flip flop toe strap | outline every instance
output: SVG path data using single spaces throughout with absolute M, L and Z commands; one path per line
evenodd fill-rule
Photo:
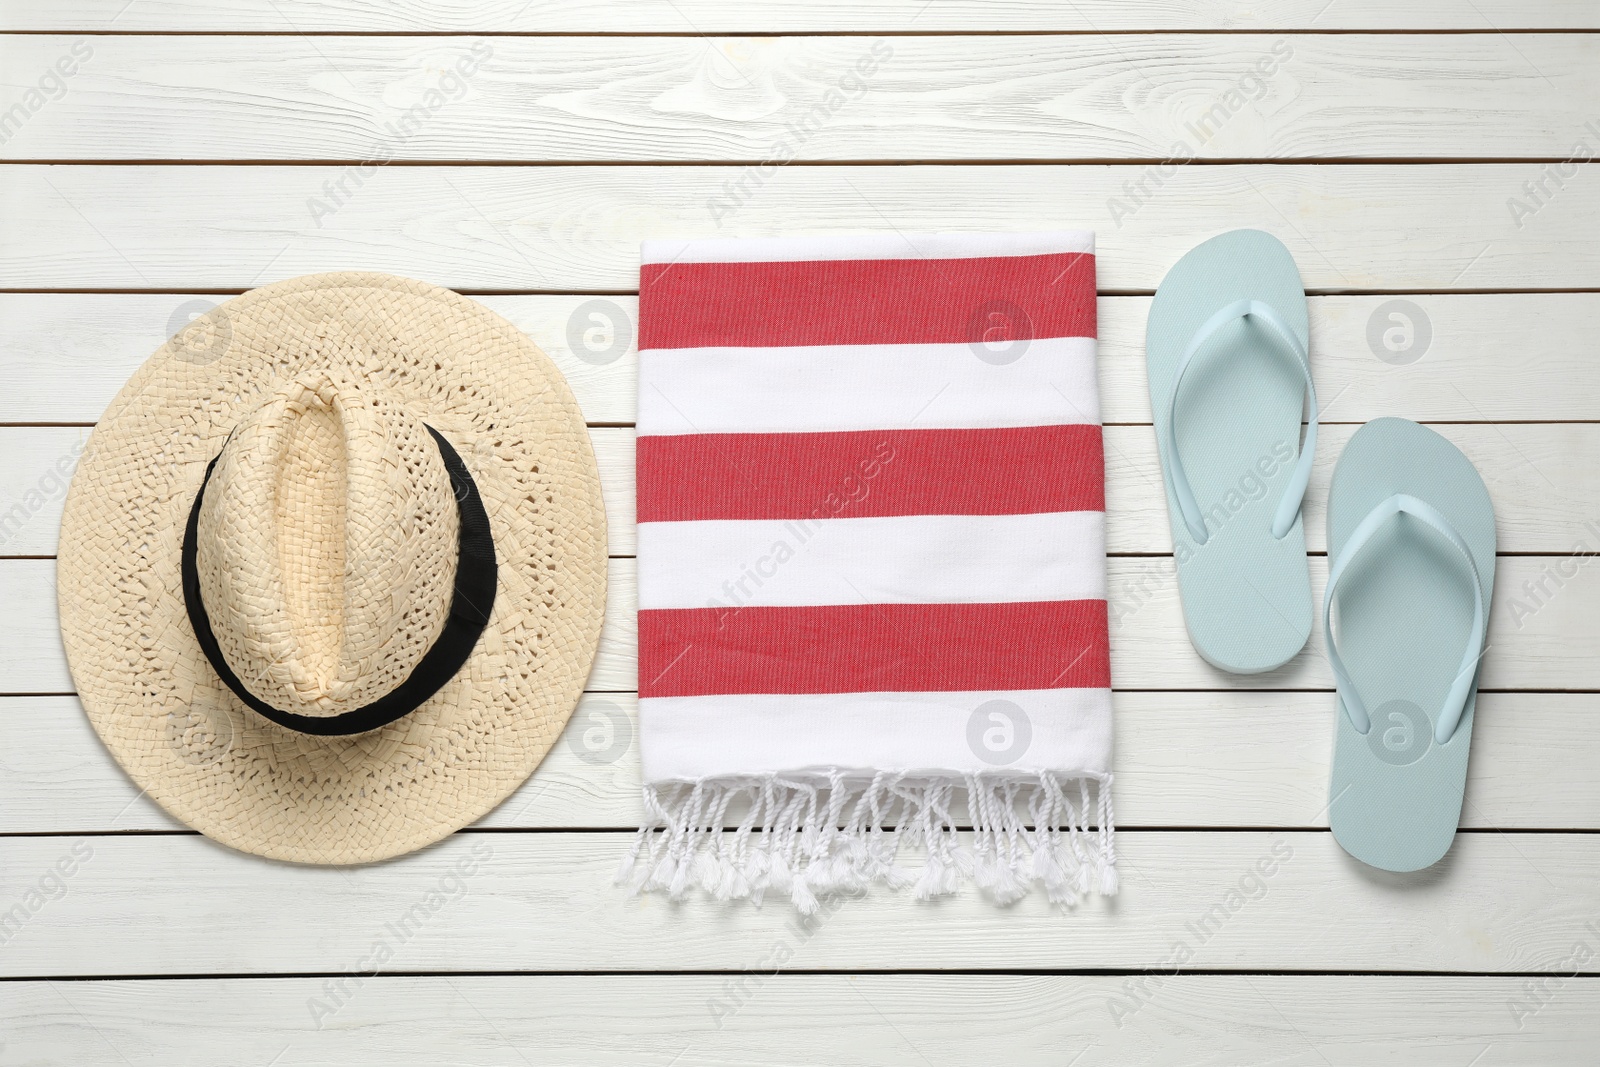
M 1424 522 L 1445 538 L 1464 562 L 1471 579 L 1474 596 L 1473 624 L 1459 668 L 1436 720 L 1434 739 L 1437 744 L 1445 744 L 1456 730 L 1472 688 L 1478 664 L 1483 652 L 1486 613 L 1479 573 L 1470 549 L 1456 530 L 1438 510 L 1418 498 L 1405 494 L 1396 494 L 1377 504 L 1357 526 L 1331 567 L 1323 604 L 1323 628 L 1327 637 L 1328 653 L 1341 703 L 1354 728 L 1365 736 L 1372 726 L 1366 706 L 1340 658 L 1331 624 L 1331 612 L 1338 584 L 1363 548 L 1383 525 L 1403 512 Z
M 1180 359 L 1169 402 L 1165 424 L 1161 427 L 1163 449 L 1170 469 L 1170 476 L 1183 519 L 1192 539 L 1198 544 L 1204 545 L 1208 538 L 1204 515 L 1188 481 L 1176 442 L 1176 414 L 1183 378 L 1191 363 L 1219 328 L 1235 320 L 1248 317 L 1264 322 L 1290 351 L 1304 380 L 1308 423 L 1298 461 L 1278 503 L 1271 528 L 1273 538 L 1282 539 L 1295 523 L 1308 482 L 1314 457 L 1317 428 L 1317 408 L 1313 383 L 1306 350 L 1295 333 L 1269 305 L 1259 300 L 1243 299 L 1225 306 L 1209 318 L 1193 335 Z

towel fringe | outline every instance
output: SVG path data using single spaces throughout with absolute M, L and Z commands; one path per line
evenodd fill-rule
M 963 777 L 879 773 L 871 778 L 830 772 L 736 776 L 646 785 L 644 791 L 645 820 L 616 878 L 637 892 L 659 891 L 680 900 L 696 886 L 717 900 L 750 899 L 758 904 L 769 889 L 786 894 L 802 914 L 814 914 L 825 895 L 863 892 L 874 884 L 911 889 L 919 901 L 953 893 L 967 880 L 998 903 L 1008 904 L 1026 895 L 1037 881 L 1051 902 L 1072 905 L 1091 892 L 1117 893 L 1110 774 L 970 774 Z M 971 846 L 962 843 L 951 809 L 957 804 L 963 790 L 973 826 Z M 725 826 L 729 806 L 743 797 L 749 809 L 735 829 Z M 910 870 L 898 863 L 903 849 L 920 849 L 924 854 L 920 870 Z

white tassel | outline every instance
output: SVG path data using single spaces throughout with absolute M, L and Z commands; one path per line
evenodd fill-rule
M 922 901 L 954 893 L 968 880 L 998 904 L 1011 904 L 1039 883 L 1051 903 L 1071 905 L 1092 891 L 1109 896 L 1117 891 L 1109 775 L 1023 775 L 912 776 L 880 772 L 867 779 L 837 770 L 818 773 L 746 776 L 651 785 L 644 789 L 645 819 L 618 871 L 617 880 L 639 891 L 662 891 L 676 901 L 697 888 L 716 900 L 750 899 L 759 905 L 768 890 L 787 896 L 803 915 L 816 914 L 824 897 L 862 893 L 874 884 L 910 889 Z M 973 828 L 971 847 L 963 843 L 951 810 L 963 789 Z M 742 797 L 749 807 L 736 828 L 727 827 L 727 811 Z M 926 854 L 917 870 L 904 864 L 901 853 L 916 848 Z M 1062 787 L 1076 780 L 1076 804 Z

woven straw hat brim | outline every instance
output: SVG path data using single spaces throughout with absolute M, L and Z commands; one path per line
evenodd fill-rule
M 476 302 L 430 284 L 381 274 L 343 273 L 303 277 L 263 287 L 222 304 L 155 353 L 120 392 L 90 437 L 65 504 L 58 562 L 58 598 L 64 645 L 81 702 L 103 742 L 135 782 L 182 822 L 231 847 L 277 859 L 334 864 L 375 861 L 420 848 L 482 817 L 527 779 L 556 740 L 577 702 L 595 655 L 606 596 L 606 527 L 596 463 L 581 412 L 558 369 L 523 333 Z M 239 420 L 289 377 L 326 368 L 388 396 L 451 441 L 476 482 L 493 530 L 499 582 L 491 618 L 465 667 L 426 703 L 387 727 L 348 737 L 313 737 L 274 724 L 247 708 L 222 684 L 201 651 L 189 622 L 179 579 L 183 525 L 207 466 Z

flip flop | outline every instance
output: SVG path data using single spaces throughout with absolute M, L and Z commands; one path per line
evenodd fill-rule
M 1182 257 L 1161 282 L 1149 312 L 1146 343 L 1149 386 L 1186 627 L 1196 651 L 1213 666 L 1235 673 L 1259 673 L 1283 665 L 1303 647 L 1311 632 L 1312 604 L 1300 506 L 1310 474 L 1317 429 L 1315 396 L 1309 364 L 1306 300 L 1298 271 L 1289 251 L 1269 233 L 1239 229 L 1203 242 Z M 1303 409 L 1309 414 L 1303 447 L 1299 445 Z
M 1496 543 L 1492 503 L 1480 475 L 1455 446 L 1434 431 L 1404 419 L 1384 418 L 1367 423 L 1352 436 L 1333 473 L 1328 506 L 1329 579 L 1324 597 L 1323 622 L 1338 693 L 1338 713 L 1330 792 L 1330 823 L 1335 838 L 1348 854 L 1373 867 L 1401 873 L 1431 866 L 1449 850 L 1459 821 L 1471 736 L 1478 674 L 1494 577 Z M 1336 600 L 1338 632 L 1329 626 Z

